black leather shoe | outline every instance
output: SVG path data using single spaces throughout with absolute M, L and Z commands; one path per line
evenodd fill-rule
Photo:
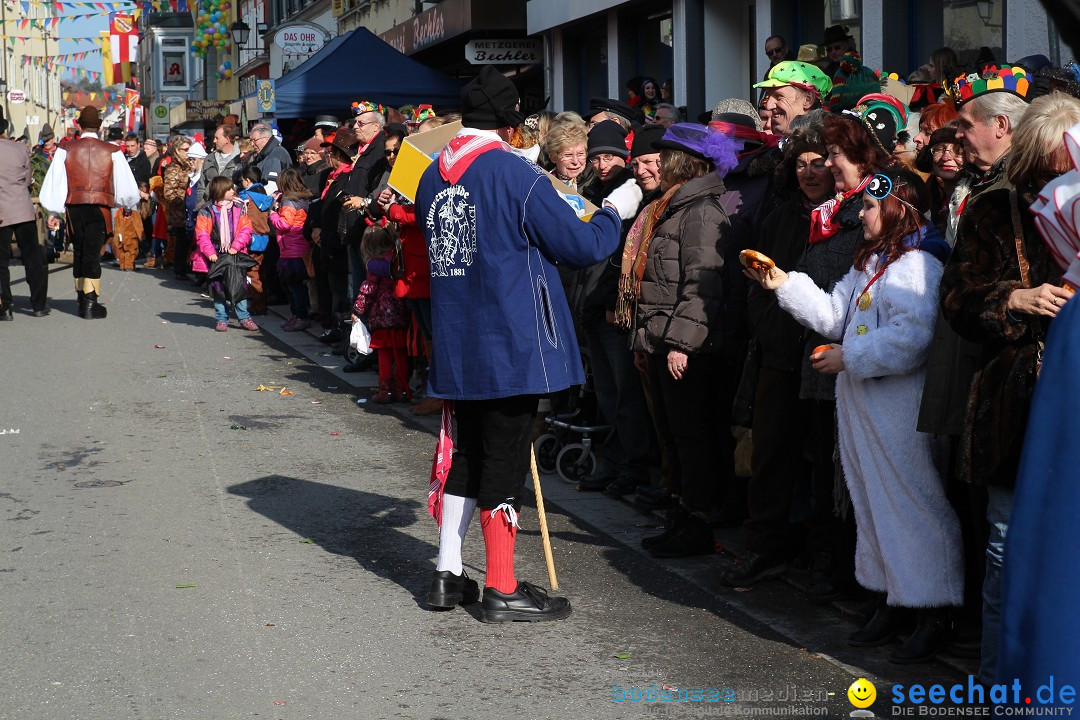
M 953 632 L 948 611 L 943 609 L 919 610 L 917 624 L 913 633 L 888 658 L 890 663 L 905 665 L 920 664 L 929 662 L 949 645 Z
M 762 580 L 778 577 L 784 572 L 786 564 L 783 560 L 774 556 L 749 551 L 738 561 L 736 565 L 722 574 L 721 581 L 724 585 L 731 587 L 748 587 Z
M 337 328 L 327 330 L 324 332 L 317 338 L 319 342 L 326 344 L 331 344 L 340 342 L 343 338 L 343 333 Z
M 47 306 L 39 310 L 35 310 L 31 313 L 33 317 L 44 317 L 49 315 L 52 309 Z
M 684 522 L 678 523 L 673 533 L 665 540 L 657 543 L 648 548 L 648 552 L 654 557 L 661 558 L 676 558 L 715 554 L 716 550 L 712 529 L 708 524 L 696 517 L 689 516 Z
M 638 479 L 623 477 L 617 479 L 610 483 L 604 490 L 604 494 L 610 497 L 618 499 L 635 493 L 639 484 Z
M 13 321 L 13 311 L 9 308 L 5 308 L 0 311 L 0 321 Z
M 448 571 L 434 571 L 431 583 L 426 599 L 430 606 L 440 608 L 452 608 L 459 604 L 471 604 L 477 602 L 480 596 L 479 587 L 476 581 L 470 579 L 463 570 L 460 576 Z
M 570 615 L 571 607 L 567 598 L 549 596 L 546 590 L 525 581 L 519 581 L 516 591 L 510 594 L 504 594 L 491 587 L 485 587 L 482 602 L 482 618 L 484 622 L 492 623 L 549 621 L 563 619 Z
M 910 625 L 910 615 L 907 609 L 882 605 L 876 611 L 865 627 L 855 632 L 849 637 L 848 644 L 854 647 L 876 647 L 886 644 L 894 639 L 898 633 Z

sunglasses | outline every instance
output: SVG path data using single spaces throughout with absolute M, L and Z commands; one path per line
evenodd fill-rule
M 782 54 L 784 50 L 784 46 L 782 46 L 772 49 L 766 49 L 765 52 L 767 56 L 772 56 Z
M 392 149 L 386 149 L 384 152 L 386 156 L 394 155 L 398 154 L 398 150 Z

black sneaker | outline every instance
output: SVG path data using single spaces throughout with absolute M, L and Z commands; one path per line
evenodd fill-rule
M 589 476 L 582 479 L 576 486 L 578 491 L 589 492 L 604 491 L 615 479 L 609 476 Z
M 901 632 L 910 628 L 911 615 L 908 609 L 904 608 L 881 605 L 867 624 L 861 629 L 851 634 L 848 641 L 849 645 L 855 647 L 876 647 L 889 643 Z
M 440 608 L 452 608 L 459 604 L 469 604 L 477 602 L 479 598 L 479 587 L 476 581 L 470 579 L 463 570 L 460 576 L 448 571 L 435 571 L 427 596 L 427 602 L 430 606 Z
M 571 606 L 567 598 L 549 596 L 546 590 L 525 581 L 520 581 L 514 593 L 504 594 L 491 587 L 484 587 L 481 618 L 488 623 L 523 622 L 532 622 L 558 620 L 565 618 L 571 614 Z
M 731 587 L 748 587 L 762 580 L 778 577 L 785 571 L 785 562 L 780 558 L 751 551 L 745 554 L 733 567 L 722 574 L 721 581 L 724 585 Z
M 341 342 L 343 338 L 343 334 L 341 330 L 337 328 L 333 328 L 325 331 L 317 338 L 318 341 L 325 344 L 332 344 Z

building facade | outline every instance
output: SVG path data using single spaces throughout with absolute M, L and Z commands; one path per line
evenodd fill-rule
M 0 65 L 0 84 L 4 114 L 9 122 L 9 135 L 14 138 L 24 135 L 35 143 L 43 126 L 48 123 L 58 135 L 62 135 L 62 93 L 60 77 L 63 70 L 48 63 L 49 58 L 59 53 L 58 42 L 55 38 L 55 31 L 43 30 L 40 26 L 24 30 L 15 30 L 18 20 L 34 18 L 39 19 L 49 16 L 50 5 L 12 3 L 0 0 L 0 27 L 4 28 L 3 33 L 17 35 L 13 43 L 5 40 Z
M 905 74 L 926 63 L 932 51 L 946 44 L 957 51 L 962 61 L 971 61 L 986 46 L 1000 62 L 1043 53 L 1059 64 L 1071 58 L 1054 56 L 1057 48 L 1065 48 L 1038 0 L 814 0 L 759 0 L 528 0 L 528 33 L 546 39 L 545 88 L 553 109 L 581 110 L 592 96 L 626 97 L 625 81 L 636 76 L 651 76 L 662 82 L 671 78 L 676 105 L 685 106 L 691 120 L 722 98 L 739 97 L 752 100 L 756 95 L 751 86 L 765 75 L 770 63 L 763 50 L 767 36 L 780 33 L 794 50 L 804 44 L 822 44 L 824 29 L 833 24 L 847 25 L 867 66 Z

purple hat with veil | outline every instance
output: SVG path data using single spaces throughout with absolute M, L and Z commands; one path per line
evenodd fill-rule
M 729 137 L 724 133 L 696 123 L 675 123 L 668 128 L 661 139 L 653 143 L 656 149 L 672 149 L 682 151 L 701 159 L 712 162 L 716 169 L 717 174 L 723 177 L 740 163 L 737 156 L 743 148 L 743 142 Z

